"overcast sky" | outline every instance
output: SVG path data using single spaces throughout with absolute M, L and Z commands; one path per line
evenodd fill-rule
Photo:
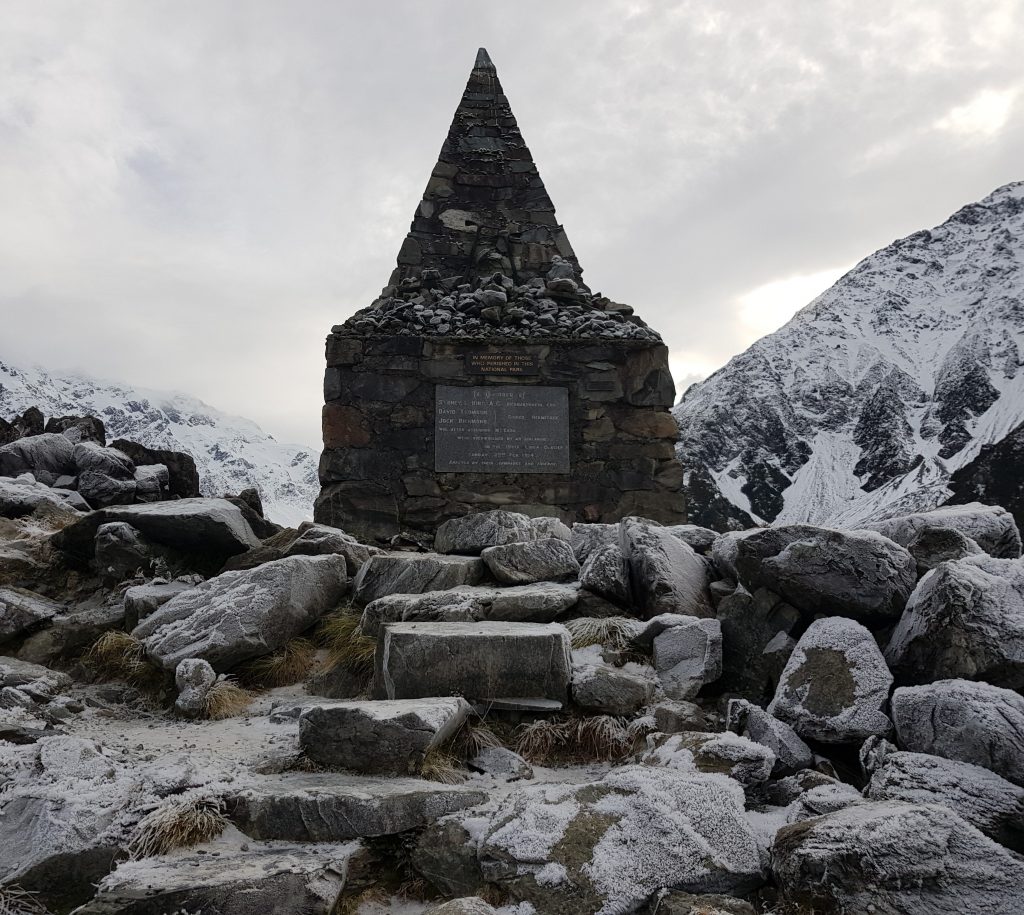
M 960 206 L 1024 175 L 1024 4 L 1016 0 L 673 2 L 666 0 L 518 0 L 514 3 L 365 0 L 63 2 L 4 0 L 0 25 L 0 359 L 76 369 L 146 387 L 180 389 L 255 420 L 281 440 L 318 444 L 324 336 L 332 326 L 372 300 L 386 281 L 480 46 L 487 47 L 591 288 L 633 305 L 666 339 L 680 390 L 783 322 L 861 258 L 898 237 L 939 222 Z

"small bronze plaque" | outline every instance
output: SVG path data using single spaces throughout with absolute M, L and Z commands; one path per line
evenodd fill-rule
M 539 356 L 529 353 L 508 351 L 498 352 L 470 352 L 465 355 L 465 366 L 468 374 L 483 375 L 535 375 L 540 373 L 540 363 Z

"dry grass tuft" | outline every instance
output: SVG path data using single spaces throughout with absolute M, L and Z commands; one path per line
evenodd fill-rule
M 599 715 L 577 719 L 575 740 L 585 757 L 602 760 L 611 760 L 623 757 L 632 751 L 634 743 L 633 737 L 629 733 L 626 722 L 622 719 L 607 715 Z
M 205 717 L 212 720 L 221 720 L 242 714 L 249 706 L 253 700 L 253 694 L 239 686 L 233 679 L 226 677 L 221 677 L 214 684 L 204 699 Z
M 450 741 L 449 748 L 452 754 L 462 760 L 469 760 L 478 755 L 480 751 L 486 748 L 495 748 L 505 746 L 500 738 L 488 725 L 480 723 L 475 725 L 465 724 Z
M 316 647 L 313 642 L 305 638 L 296 638 L 287 643 L 284 647 L 271 654 L 248 663 L 238 674 L 247 685 L 259 688 L 271 688 L 287 686 L 303 681 L 310 673 L 315 663 Z
M 515 751 L 530 762 L 541 763 L 550 757 L 555 747 L 565 745 L 568 741 L 571 728 L 569 719 L 557 717 L 550 717 L 540 719 L 520 727 L 516 733 Z
M 636 620 L 626 617 L 609 617 L 607 618 L 581 618 L 568 620 L 563 623 L 570 632 L 573 649 L 579 649 L 599 645 L 618 651 L 625 650 L 640 628 Z
M 131 858 L 136 860 L 157 855 L 167 854 L 174 849 L 192 847 L 212 840 L 222 833 L 228 824 L 220 800 L 208 798 L 197 798 L 187 800 L 175 799 L 157 808 L 140 821 L 127 846 Z
M 319 636 L 329 655 L 328 670 L 340 666 L 367 679 L 373 675 L 376 639 L 365 635 L 359 629 L 360 615 L 346 607 L 328 615 L 322 619 L 319 630 Z
M 36 897 L 36 893 L 27 891 L 16 885 L 0 887 L 0 915 L 46 915 L 47 909 Z
M 624 720 L 606 715 L 583 717 L 555 717 L 540 719 L 521 727 L 516 734 L 516 751 L 528 761 L 540 764 L 556 759 L 563 762 L 578 762 L 619 759 L 631 753 L 635 740 Z
M 420 768 L 420 774 L 422 778 L 449 785 L 462 783 L 465 779 L 465 772 L 459 766 L 458 758 L 441 749 L 434 749 L 427 753 Z
M 163 672 L 155 665 L 146 659 L 142 643 L 126 632 L 115 630 L 104 633 L 84 654 L 82 658 L 83 663 L 99 677 L 103 679 L 116 679 L 123 680 L 141 689 L 156 689 L 163 685 L 165 678 Z

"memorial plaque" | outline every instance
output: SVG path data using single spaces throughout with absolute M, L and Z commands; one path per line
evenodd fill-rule
M 568 397 L 567 388 L 506 385 L 455 386 L 437 385 L 435 389 L 435 472 L 525 473 L 568 473 L 570 468 Z
M 498 352 L 470 352 L 465 355 L 465 365 L 467 373 L 481 375 L 485 374 L 504 375 L 535 375 L 540 373 L 540 360 L 536 354 L 510 351 L 500 351 Z

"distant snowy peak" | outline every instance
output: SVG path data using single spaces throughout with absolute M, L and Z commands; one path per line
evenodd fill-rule
M 311 518 L 313 501 L 319 489 L 317 466 L 320 453 L 315 449 L 278 442 L 250 420 L 222 413 L 188 394 L 147 390 L 70 373 L 56 374 L 40 368 L 20 368 L 0 359 L 0 417 L 9 418 L 37 405 L 47 417 L 89 413 L 103 420 L 109 440 L 127 438 L 152 448 L 185 451 L 195 459 L 204 495 L 235 494 L 252 485 L 260 491 L 268 518 L 289 527 Z
M 688 390 L 674 411 L 681 428 L 680 455 L 685 465 L 705 467 L 723 496 L 758 521 L 851 524 L 903 508 L 937 504 L 950 494 L 945 484 L 952 472 L 975 458 L 982 446 L 999 441 L 1024 419 L 1024 181 L 1000 188 L 980 202 L 962 208 L 939 227 L 900 239 L 865 259 L 775 333 L 760 340 L 712 376 Z M 693 508 L 696 518 L 703 510 L 698 498 Z

